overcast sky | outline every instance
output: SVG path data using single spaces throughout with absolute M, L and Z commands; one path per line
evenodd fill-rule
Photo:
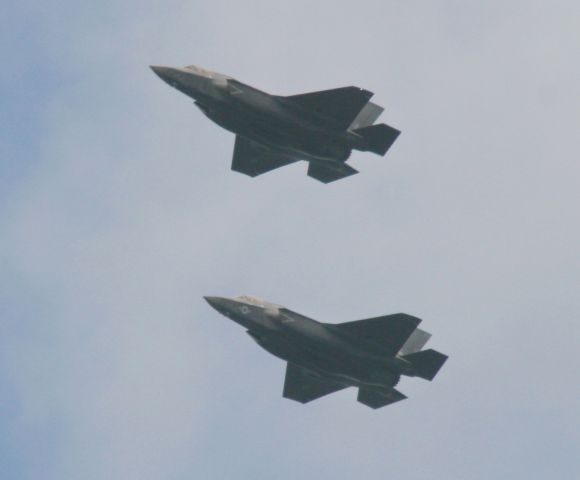
M 465 478 L 577 479 L 580 466 L 580 164 L 578 150 L 580 115 L 579 5 L 574 1 L 299 1 L 286 2 L 162 1 L 44 2 L 5 2 L 0 23 L 1 81 L 0 138 L 0 478 L 5 479 L 111 479 L 398 478 L 414 480 Z M 326 186 L 308 177 L 303 161 L 254 179 L 229 171 L 234 136 L 213 124 L 183 95 L 167 86 L 148 69 L 148 64 L 186 65 L 194 62 L 275 94 L 291 94 L 357 84 L 376 93 L 373 100 L 386 108 L 381 119 L 404 132 L 385 158 L 355 152 L 349 162 L 362 173 Z M 339 322 L 398 312 L 417 315 L 433 336 L 428 345 L 451 356 L 434 382 L 404 378 L 399 387 L 410 399 L 375 412 L 357 402 L 354 388 L 302 405 L 282 398 L 284 363 L 261 350 L 239 327 L 208 307 L 202 295 L 255 294 L 322 321 Z

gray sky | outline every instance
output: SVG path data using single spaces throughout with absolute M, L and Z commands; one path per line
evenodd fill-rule
M 580 459 L 580 241 L 578 135 L 580 124 L 580 65 L 577 48 L 580 7 L 574 1 L 306 2 L 100 2 L 94 5 L 66 2 L 15 2 L 0 21 L 2 107 L 0 115 L 0 465 L 3 479 L 46 479 L 333 478 L 477 479 L 500 478 L 577 478 Z M 381 119 L 404 132 L 385 158 L 355 152 L 350 162 L 361 174 L 327 186 L 306 177 L 304 162 L 252 179 L 229 171 L 234 136 L 212 124 L 183 95 L 164 84 L 146 67 L 150 64 L 185 65 L 193 63 L 220 71 L 272 93 L 291 94 L 349 85 L 367 87 L 386 110 Z M 201 296 L 241 294 L 255 294 L 321 320 L 338 322 L 401 311 L 420 316 L 433 336 L 429 345 L 451 356 L 434 383 L 405 378 L 400 385 L 409 400 L 376 412 L 356 403 L 352 388 L 304 406 L 281 398 L 284 364 L 259 349 L 240 328 L 210 309 Z

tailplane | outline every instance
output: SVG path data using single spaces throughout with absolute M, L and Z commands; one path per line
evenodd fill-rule
M 374 153 L 381 155 L 385 155 L 388 150 L 395 141 L 399 135 L 400 131 L 385 124 L 380 124 L 359 128 L 354 130 L 354 133 L 361 135 L 365 142 L 365 149 Z
M 361 387 L 359 390 L 357 400 L 361 403 L 366 405 L 374 409 L 380 408 L 405 399 L 407 398 L 404 394 L 393 388 L 387 391 Z
M 347 164 L 342 162 L 324 163 L 320 163 L 310 162 L 307 175 L 324 183 L 329 183 L 358 173 L 358 171 Z
M 431 349 L 430 349 L 402 356 L 402 358 L 410 362 L 413 366 L 415 370 L 415 375 L 419 377 L 430 381 L 434 378 L 445 362 L 448 357 L 441 353 Z

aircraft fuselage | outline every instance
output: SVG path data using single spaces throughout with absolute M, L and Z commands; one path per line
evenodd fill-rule
M 334 162 L 345 162 L 353 149 L 364 149 L 364 143 L 361 136 L 351 131 L 333 128 L 324 117 L 301 108 L 283 97 L 272 95 L 225 76 L 204 70 L 192 71 L 167 67 L 153 67 L 157 74 L 172 86 L 195 100 L 195 103 L 207 117 L 225 129 L 242 136 L 284 155 L 309 161 Z
M 349 385 L 359 387 L 363 386 L 389 389 L 396 385 L 401 375 L 414 376 L 412 365 L 403 359 L 396 356 L 389 356 L 379 345 L 345 334 L 331 324 L 325 324 L 272 304 L 256 305 L 242 301 L 220 297 L 206 297 L 207 301 L 222 314 L 246 328 L 250 336 L 263 348 L 270 353 L 282 359 Z

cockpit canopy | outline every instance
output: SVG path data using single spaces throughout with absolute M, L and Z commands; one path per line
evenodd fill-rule
M 253 296 L 245 295 L 241 295 L 236 297 L 237 300 L 253 305 L 259 306 L 263 306 L 265 305 L 265 301 L 259 298 Z
M 189 65 L 184 67 L 184 69 L 188 70 L 197 75 L 202 76 L 209 78 L 213 77 L 214 72 L 208 70 L 198 66 L 194 65 Z
M 187 70 L 199 76 L 202 76 L 211 79 L 226 80 L 232 78 L 225 75 L 200 67 L 196 65 L 189 65 L 182 68 L 185 70 Z

